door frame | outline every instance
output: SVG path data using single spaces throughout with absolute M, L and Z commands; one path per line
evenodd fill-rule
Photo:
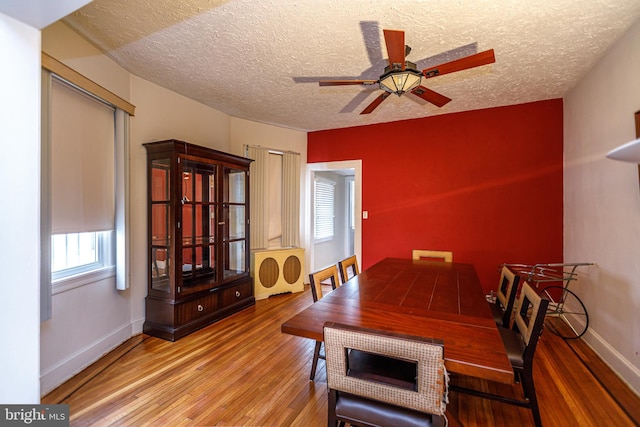
M 362 265 L 362 160 L 351 160 L 330 162 L 308 163 L 306 177 L 306 196 L 305 204 L 308 208 L 309 213 L 305 219 L 306 240 L 305 263 L 307 267 L 307 273 L 305 283 L 308 283 L 308 273 L 315 271 L 316 267 L 313 263 L 314 259 L 314 221 L 313 216 L 314 210 L 312 205 L 313 197 L 313 187 L 315 172 L 327 172 L 339 170 L 350 169 L 354 169 L 354 222 L 354 252 L 358 260 L 359 265 Z

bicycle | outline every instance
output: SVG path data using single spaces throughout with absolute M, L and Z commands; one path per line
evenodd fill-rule
M 577 280 L 577 267 L 590 266 L 594 263 L 551 263 L 530 265 L 524 264 L 503 264 L 522 277 L 537 288 L 541 289 L 541 284 L 547 283 L 560 282 L 562 285 L 551 285 L 543 286 L 541 290 L 549 300 L 545 322 L 545 326 L 553 333 L 565 339 L 577 339 L 585 334 L 589 325 L 589 317 L 585 306 L 578 296 L 568 288 L 571 282 Z M 551 319 L 560 318 L 569 327 L 559 326 Z

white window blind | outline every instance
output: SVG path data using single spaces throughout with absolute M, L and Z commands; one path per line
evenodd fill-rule
M 269 183 L 268 232 L 268 238 L 270 242 L 274 242 L 276 247 L 281 247 L 282 229 L 282 162 L 282 155 L 273 153 L 269 153 Z
M 300 243 L 300 156 L 298 153 L 285 152 L 282 159 L 283 163 L 283 174 L 282 183 L 283 187 L 282 196 L 283 209 L 282 216 L 282 245 L 285 247 L 298 247 Z
M 335 208 L 334 204 L 335 194 L 335 184 L 328 181 L 316 179 L 314 187 L 315 213 L 314 218 L 315 222 L 314 231 L 314 240 L 329 239 L 334 236 L 334 226 Z
M 114 117 L 115 109 L 78 90 L 53 78 L 51 104 L 51 188 L 52 234 L 59 234 L 102 231 L 114 229 L 114 168 L 115 144 Z

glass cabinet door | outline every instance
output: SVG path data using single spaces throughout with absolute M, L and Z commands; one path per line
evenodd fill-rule
M 151 186 L 151 274 L 151 288 L 158 291 L 170 293 L 170 244 L 169 222 L 170 204 L 170 158 L 153 160 L 151 164 L 150 178 Z
M 226 280 L 245 273 L 247 270 L 247 261 L 246 257 L 247 241 L 246 231 L 247 219 L 246 194 L 247 174 L 245 170 L 234 169 L 230 168 L 224 168 L 223 197 L 223 253 L 224 279 Z
M 216 196 L 215 192 L 216 172 L 216 166 L 184 160 L 182 168 L 181 183 L 181 224 L 182 244 L 181 263 L 182 283 L 183 291 L 196 287 L 206 281 L 216 280 L 216 259 L 215 255 L 216 235 Z

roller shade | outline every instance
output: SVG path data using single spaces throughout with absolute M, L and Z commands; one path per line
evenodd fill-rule
M 53 79 L 51 102 L 51 188 L 52 234 L 59 234 L 110 230 L 114 228 L 114 177 L 115 151 L 114 108 L 57 79 Z

